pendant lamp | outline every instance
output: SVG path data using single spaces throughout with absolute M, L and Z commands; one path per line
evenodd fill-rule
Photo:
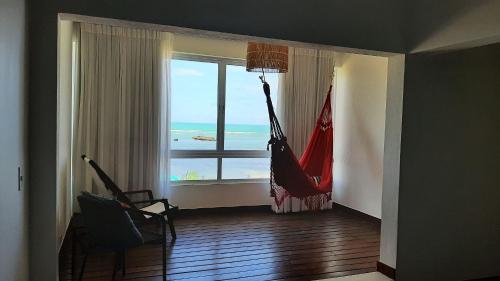
M 286 73 L 288 70 L 288 46 L 275 45 L 263 43 L 249 42 L 247 48 L 246 69 L 250 72 L 275 73 Z

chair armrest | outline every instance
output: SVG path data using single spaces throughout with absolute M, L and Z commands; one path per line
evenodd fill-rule
M 152 204 L 160 202 L 164 204 L 167 207 L 167 206 L 175 209 L 178 208 L 178 207 L 169 203 L 167 199 L 154 199 L 150 200 L 145 200 L 133 202 L 135 204 L 141 204 L 150 203 Z M 164 208 L 167 210 L 169 208 Z
M 148 194 L 148 198 L 151 200 L 155 199 L 154 198 L 153 195 L 152 190 L 148 189 L 143 189 L 145 190 L 135 190 L 122 192 L 127 195 L 128 194 L 137 194 L 146 193 Z M 137 202 L 132 202 L 135 203 Z
M 130 212 L 137 213 L 135 214 L 145 215 L 158 219 L 162 224 L 165 223 L 164 218 L 162 215 L 137 209 L 125 207 L 123 207 L 124 210 Z

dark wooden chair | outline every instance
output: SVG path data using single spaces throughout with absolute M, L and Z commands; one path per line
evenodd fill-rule
M 115 252 L 115 259 L 112 279 L 114 281 L 117 269 L 122 269 L 122 275 L 126 274 L 125 256 L 128 249 L 145 244 L 162 244 L 162 256 L 163 280 L 166 280 L 166 222 L 163 216 L 161 215 L 137 209 L 133 209 L 114 199 L 108 199 L 85 192 L 77 197 L 81 210 L 83 222 L 78 235 L 73 238 L 79 241 L 84 253 L 84 256 L 78 280 L 82 279 L 88 255 L 94 250 L 103 250 Z M 152 220 L 156 220 L 161 226 L 161 231 L 157 232 L 146 230 L 134 223 L 131 214 L 139 216 L 147 216 Z
M 103 182 L 105 186 L 116 198 L 119 201 L 126 206 L 130 207 L 131 210 L 139 210 L 160 215 L 165 219 L 169 227 L 171 233 L 172 239 L 176 240 L 176 234 L 174 224 L 174 214 L 178 211 L 178 207 L 170 204 L 167 199 L 154 199 L 152 190 L 146 189 L 142 190 L 126 191 L 127 192 L 122 191 L 104 171 L 100 168 L 96 162 L 84 155 L 81 155 L 82 159 L 91 165 L 94 169 L 99 177 Z M 141 215 L 137 215 L 137 211 L 130 214 L 136 225 L 144 225 L 150 223 L 152 217 L 148 215 L 145 216 Z M 130 199 L 130 195 L 145 194 L 149 197 L 145 200 L 134 201 Z M 156 223 L 155 219 L 152 223 Z

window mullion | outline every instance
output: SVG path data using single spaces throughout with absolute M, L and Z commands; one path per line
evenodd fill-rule
M 219 62 L 218 67 L 218 106 L 217 129 L 217 151 L 219 155 L 218 159 L 217 180 L 222 180 L 222 155 L 224 151 L 224 139 L 225 117 L 225 103 L 226 81 L 226 62 Z

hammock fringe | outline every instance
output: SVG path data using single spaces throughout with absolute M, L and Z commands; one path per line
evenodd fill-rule
M 275 203 L 278 209 L 281 209 L 284 205 L 285 200 L 291 198 L 296 198 L 300 200 L 302 204 L 306 206 L 308 211 L 317 211 L 322 210 L 322 206 L 324 206 L 332 200 L 332 192 L 323 193 L 314 195 L 307 196 L 302 198 L 296 197 L 293 196 L 282 187 L 277 185 L 273 180 L 271 186 L 271 197 L 273 197 Z

